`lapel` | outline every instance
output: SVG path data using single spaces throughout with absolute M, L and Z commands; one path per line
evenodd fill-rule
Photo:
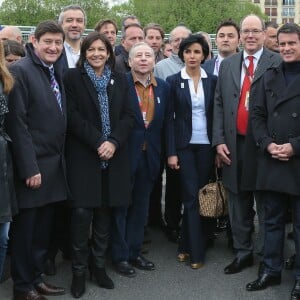
M 240 52 L 232 56 L 231 66 L 230 71 L 231 69 L 231 74 L 233 81 L 234 84 L 237 90 L 239 91 L 241 87 L 241 81 L 240 83 L 241 77 L 241 69 L 243 57 L 243 51 Z
M 209 78 L 207 77 L 208 78 L 203 78 L 202 81 L 204 94 L 205 106 L 205 111 L 207 112 L 209 106 L 210 96 L 209 82 Z
M 112 113 L 112 107 L 114 103 L 115 102 L 111 100 L 113 99 L 116 89 L 114 88 L 113 88 L 116 83 L 115 84 L 116 80 L 115 75 L 113 71 L 112 71 L 110 79 L 107 87 L 107 91 L 109 107 L 109 108 Z
M 285 79 L 283 74 L 282 67 L 275 69 L 277 73 L 272 79 L 269 83 L 273 93 L 276 95 L 278 95 L 275 106 L 277 106 L 286 101 L 292 98 L 300 96 L 300 91 L 299 87 L 300 83 L 300 74 L 288 85 L 285 84 Z
M 265 72 L 266 70 L 274 65 L 274 60 L 271 58 L 275 55 L 272 52 L 265 49 L 264 49 L 261 56 L 259 60 L 255 71 L 253 80 L 252 84 L 256 82 Z
M 178 77 L 179 81 L 178 82 L 178 86 L 180 93 L 179 92 L 180 96 L 181 94 L 180 99 L 183 103 L 183 107 L 187 104 L 190 110 L 192 110 L 192 106 L 191 97 L 189 86 L 188 79 L 185 79 L 181 77 L 181 72 L 179 72 Z
M 135 117 L 137 121 L 139 124 L 140 125 L 144 127 L 145 126 L 144 123 L 142 116 L 141 111 L 139 104 L 138 98 L 136 92 L 135 86 L 131 72 L 128 72 L 127 75 L 128 83 L 129 81 L 130 97 L 131 97 L 133 102 L 133 106 Z

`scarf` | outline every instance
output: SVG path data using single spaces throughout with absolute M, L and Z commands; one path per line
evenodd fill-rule
M 98 96 L 98 100 L 100 109 L 102 132 L 105 141 L 107 139 L 111 132 L 110 126 L 109 109 L 107 90 L 107 86 L 110 79 L 111 74 L 111 70 L 106 64 L 102 74 L 99 78 L 95 72 L 91 65 L 86 60 L 84 63 L 84 67 L 96 90 Z M 101 168 L 105 170 L 108 166 L 108 161 L 101 161 Z

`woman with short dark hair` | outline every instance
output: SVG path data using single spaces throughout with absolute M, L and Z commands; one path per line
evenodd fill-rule
M 179 242 L 178 255 L 178 261 L 189 261 L 191 268 L 196 269 L 203 267 L 205 250 L 207 243 L 207 233 L 204 227 L 204 220 L 199 214 L 198 192 L 201 187 L 208 183 L 213 169 L 214 153 L 211 147 L 213 102 L 214 94 L 217 78 L 216 76 L 207 73 L 200 67 L 209 54 L 209 47 L 204 37 L 199 34 L 192 34 L 181 42 L 178 55 L 185 64 L 185 67 L 178 73 L 167 78 L 169 84 L 171 89 L 170 104 L 168 115 L 168 141 L 167 146 L 168 164 L 171 169 L 180 169 L 180 173 L 182 188 L 182 200 L 184 207 L 183 218 L 181 232 L 182 237 Z

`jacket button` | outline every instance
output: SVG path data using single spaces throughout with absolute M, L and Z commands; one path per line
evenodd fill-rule
M 295 112 L 293 114 L 292 112 L 292 117 L 295 118 L 299 115 Z
M 278 116 L 278 112 L 275 111 L 273 114 L 274 117 L 277 117 Z

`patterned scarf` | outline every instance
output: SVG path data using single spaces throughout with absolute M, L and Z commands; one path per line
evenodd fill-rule
M 86 60 L 84 63 L 84 67 L 95 88 L 97 92 L 100 110 L 102 129 L 102 133 L 106 141 L 111 132 L 110 126 L 109 109 L 107 90 L 107 86 L 110 79 L 111 74 L 111 70 L 106 64 L 103 71 L 101 77 L 97 76 L 94 70 L 91 66 Z M 101 168 L 105 170 L 108 166 L 108 161 L 101 161 Z

